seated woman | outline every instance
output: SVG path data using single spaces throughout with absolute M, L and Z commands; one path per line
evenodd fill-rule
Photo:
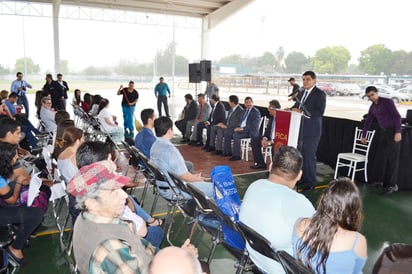
M 367 245 L 365 237 L 358 232 L 362 218 L 361 200 L 358 188 L 349 178 L 340 178 L 329 183 L 328 187 L 319 198 L 317 210 L 311 219 L 299 219 L 296 223 L 293 238 L 294 255 L 306 265 L 311 268 L 317 273 L 361 273 L 367 258 Z
M 115 142 L 119 142 L 122 141 L 123 137 L 123 128 L 118 126 L 117 122 L 116 121 L 116 116 L 110 114 L 109 109 L 108 111 L 109 105 L 109 100 L 104 98 L 105 99 L 102 99 L 99 105 L 98 114 L 97 116 L 100 122 L 102 128 L 100 129 L 110 134 Z
M 91 94 L 87 93 L 84 94 L 84 99 L 81 103 L 81 106 L 86 113 L 90 113 L 89 112 L 91 108 L 92 101 L 92 97 Z
M 91 107 L 91 109 L 89 113 L 89 115 L 94 117 L 98 115 L 99 105 L 101 101 L 103 98 L 99 95 L 95 95 L 93 98 L 93 103 Z
M 23 186 L 20 182 L 15 183 L 13 187 L 9 184 L 9 180 L 12 176 L 13 172 L 13 166 L 16 162 L 18 156 L 17 153 L 17 145 L 0 142 L 0 199 L 4 205 L 0 207 L 0 225 L 15 224 L 18 226 L 13 242 L 8 248 L 9 255 L 17 262 L 20 264 L 24 264 L 28 263 L 24 260 L 23 249 L 32 232 L 39 226 L 43 218 L 43 214 L 40 208 L 32 207 L 28 207 L 24 204 L 16 206 L 15 204 L 19 197 Z
M 80 89 L 75 89 L 74 91 L 74 95 L 72 103 L 74 105 L 81 106 L 82 101 L 81 98 L 81 93 Z

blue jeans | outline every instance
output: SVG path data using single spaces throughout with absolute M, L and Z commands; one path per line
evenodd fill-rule
M 17 104 L 19 105 L 23 105 L 24 107 L 26 117 L 29 117 L 29 103 L 27 98 L 25 94 L 22 94 L 22 95 L 18 97 Z
M 159 248 L 163 240 L 163 234 L 164 236 L 163 229 L 159 226 L 147 226 L 147 235 L 143 238 L 145 239 L 151 243 L 154 246 Z
M 207 196 L 210 198 L 213 198 L 213 185 L 212 183 L 202 182 L 193 182 L 195 183 L 191 183 Z M 168 200 L 172 200 L 174 198 L 174 194 L 173 190 L 169 189 L 162 189 L 158 188 L 159 194 L 164 198 Z M 188 193 L 182 192 L 184 199 L 188 200 L 193 198 Z M 165 186 L 164 182 L 157 181 L 157 185 L 159 182 L 161 186 Z
M 130 194 L 129 197 L 129 198 L 132 202 L 135 208 L 135 211 L 136 215 L 140 216 L 145 222 L 148 222 L 151 217 L 148 213 L 144 211 L 144 210 L 134 199 Z
M 134 130 L 133 114 L 135 110 L 135 106 L 122 105 L 123 116 L 124 122 L 124 127 L 125 129 L 129 129 L 130 132 L 133 132 Z

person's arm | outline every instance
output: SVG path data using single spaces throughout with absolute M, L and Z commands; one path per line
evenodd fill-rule
M 109 117 L 104 117 L 104 120 L 108 125 L 113 126 L 118 126 L 114 123 L 113 123 Z
M 26 81 L 25 82 L 26 87 L 28 87 L 28 88 L 32 89 L 32 85 L 30 84 Z
M 5 103 L 4 103 L 0 105 L 0 109 L 10 118 L 14 120 L 15 118 L 11 113 L 9 109 Z
M 14 189 L 12 189 L 7 185 L 1 188 L 0 189 L 0 198 L 8 204 L 12 204 L 16 203 L 16 202 L 19 197 L 22 185 L 22 184 L 17 182 L 15 185 Z
M 202 175 L 201 177 L 201 173 L 195 174 L 193 174 L 187 171 L 188 172 L 183 173 L 179 178 L 185 182 L 191 183 L 192 182 L 201 182 L 205 180 L 205 179 Z
M 155 88 L 154 89 L 155 97 L 158 97 L 158 88 L 159 84 L 156 84 Z
M 123 94 L 122 90 L 123 92 L 123 85 L 120 85 L 120 86 L 117 92 L 117 95 L 122 95 Z
M 131 104 L 128 105 L 132 106 L 136 104 L 137 104 L 139 97 L 138 99 L 138 95 L 137 91 L 133 91 L 137 93 L 136 98 L 136 99 L 129 103 Z
M 18 93 L 18 88 L 17 81 L 13 81 L 11 85 L 10 91 L 11 93 L 15 92 L 13 93 Z
M 361 143 L 365 144 L 366 142 L 366 136 L 367 132 L 369 129 L 372 123 L 375 118 L 375 116 L 373 115 L 371 110 L 373 106 L 373 104 L 372 103 L 369 109 L 368 113 L 365 120 L 363 128 L 362 133 Z
M 29 185 L 31 178 L 31 176 L 27 173 L 25 172 L 24 168 L 20 167 L 13 169 L 13 174 L 11 178 L 11 180 L 21 184 L 24 185 Z

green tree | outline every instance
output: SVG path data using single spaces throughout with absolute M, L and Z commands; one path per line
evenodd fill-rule
M 219 63 L 224 64 L 230 64 L 239 65 L 243 65 L 244 61 L 241 55 L 237 54 L 232 55 L 228 56 L 227 56 L 220 59 L 219 62 Z
M 371 46 L 361 52 L 361 55 L 358 60 L 359 62 L 359 66 L 365 73 L 372 74 L 376 75 L 382 73 L 380 72 L 388 73 L 388 70 L 391 58 L 391 50 L 387 48 L 382 44 L 378 44 Z
M 3 75 L 11 73 L 10 72 L 10 70 L 8 68 L 4 67 L 0 64 L 0 75 Z
M 279 72 L 283 72 L 285 68 L 284 67 L 283 63 L 285 54 L 285 51 L 283 47 L 281 47 L 283 46 L 279 47 L 276 53 L 276 58 L 275 65 L 274 67 L 275 71 Z
M 269 52 L 265 52 L 262 56 L 255 58 L 250 58 L 255 60 L 254 62 L 250 60 L 247 62 L 250 64 L 255 63 L 253 67 L 256 67 L 257 72 L 269 73 L 273 73 L 274 68 L 277 61 L 275 55 Z
M 350 52 L 343 46 L 336 46 L 332 47 L 326 47 L 318 50 L 312 60 L 313 69 L 319 73 L 330 73 L 335 74 L 343 72 L 347 69 L 348 63 L 351 58 Z
M 294 51 L 290 53 L 289 53 L 285 59 L 286 72 L 291 73 L 301 73 L 306 70 L 310 69 L 310 62 L 309 58 L 304 55 L 303 53 Z
M 14 73 L 18 72 L 26 72 L 27 74 L 38 73 L 40 72 L 40 67 L 39 65 L 34 63 L 34 62 L 31 58 L 27 57 L 23 57 L 16 60 L 14 71 Z M 27 70 L 25 71 L 25 60 L 26 62 L 26 68 Z
M 176 45 L 172 42 L 167 45 L 167 48 L 163 51 L 158 51 L 155 58 L 156 64 L 156 71 L 158 75 L 172 75 L 172 63 L 173 54 L 175 57 L 175 75 L 179 76 L 183 76 L 188 74 L 188 59 L 182 56 L 176 54 Z
M 68 61 L 63 59 L 61 59 L 60 62 L 60 73 L 64 75 L 65 75 L 69 74 L 69 70 Z
M 401 75 L 408 74 L 408 72 L 411 62 L 410 64 L 409 56 L 408 52 L 407 52 L 403 50 L 397 50 L 399 51 L 394 51 L 392 52 L 390 61 L 387 70 L 388 74 L 396 74 Z
M 132 75 L 139 75 L 139 65 L 137 61 L 138 60 L 131 60 L 121 59 L 118 64 L 118 65 L 113 68 L 114 72 L 118 74 L 119 75 L 123 75 L 127 76 Z
M 80 74 L 88 76 L 108 76 L 112 74 L 112 70 L 110 68 L 106 67 L 99 67 L 89 66 L 82 70 L 82 71 Z

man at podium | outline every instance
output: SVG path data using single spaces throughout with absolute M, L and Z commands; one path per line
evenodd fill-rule
M 316 181 L 316 165 L 317 161 L 316 154 L 322 131 L 322 120 L 326 105 L 326 95 L 323 91 L 316 87 L 316 74 L 312 71 L 306 71 L 302 76 L 304 91 L 299 94 L 295 103 L 292 107 L 292 110 L 303 114 L 303 118 L 301 124 L 301 130 L 298 147 L 302 154 L 303 158 L 303 173 L 299 187 L 303 190 L 310 190 L 314 188 Z

